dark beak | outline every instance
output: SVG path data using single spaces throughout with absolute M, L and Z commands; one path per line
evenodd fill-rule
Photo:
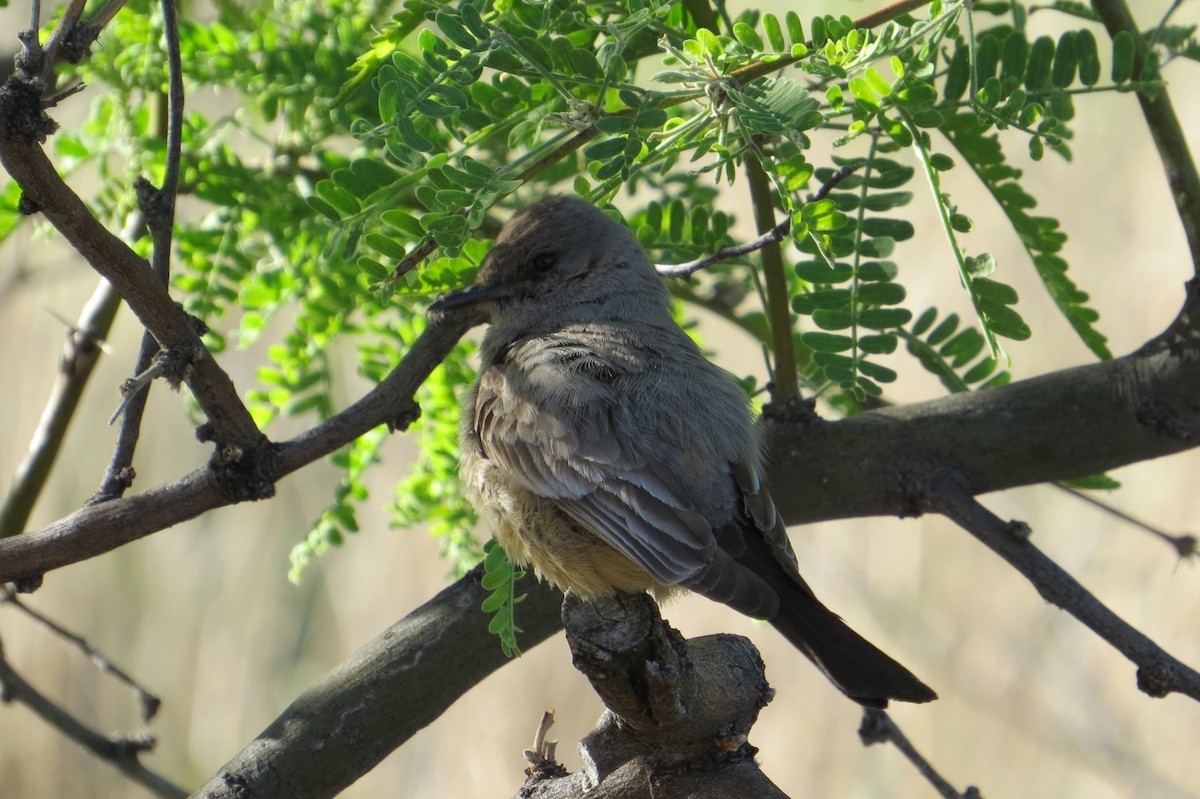
M 445 312 L 467 307 L 502 298 L 508 294 L 508 290 L 501 286 L 484 286 L 472 285 L 464 288 L 446 293 L 430 304 L 427 311 L 436 312 Z

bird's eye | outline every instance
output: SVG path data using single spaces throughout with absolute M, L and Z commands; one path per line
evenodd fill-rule
M 542 272 L 546 272 L 553 268 L 557 261 L 557 255 L 551 252 L 542 252 L 534 256 L 532 260 L 532 265 L 538 270 Z

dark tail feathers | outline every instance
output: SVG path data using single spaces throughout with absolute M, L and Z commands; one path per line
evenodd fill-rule
M 936 693 L 900 664 L 862 637 L 813 597 L 796 586 L 795 590 L 784 590 L 777 615 L 767 620 L 820 668 L 835 685 L 850 698 L 867 707 L 884 708 L 890 699 L 921 703 L 937 699 Z

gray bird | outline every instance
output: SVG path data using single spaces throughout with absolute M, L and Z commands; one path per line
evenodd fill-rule
M 586 599 L 649 590 L 661 597 L 683 587 L 773 625 L 846 695 L 867 707 L 885 707 L 889 699 L 925 703 L 937 695 L 906 669 L 864 639 L 819 601 L 801 577 L 783 523 L 763 481 L 759 442 L 746 395 L 729 374 L 709 362 L 671 316 L 669 294 L 630 231 L 584 200 L 555 196 L 520 211 L 504 226 L 470 287 L 441 297 L 430 309 L 441 312 L 478 303 L 492 322 L 482 341 L 480 375 L 463 399 L 461 474 L 465 490 L 515 564 L 530 565 L 543 578 Z

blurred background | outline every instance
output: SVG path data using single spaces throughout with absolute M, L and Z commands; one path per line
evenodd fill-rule
M 827 604 L 940 692 L 936 704 L 895 708 L 893 716 L 915 744 L 959 790 L 976 784 L 985 796 L 1045 799 L 1200 796 L 1194 766 L 1200 706 L 1184 697 L 1153 700 L 1135 690 L 1133 665 L 1068 616 L 1043 602 L 1022 578 L 964 532 L 939 518 L 858 520 L 792 529 L 804 575 Z M 416 453 L 413 435 L 389 439 L 358 536 L 310 566 L 300 586 L 287 582 L 288 553 L 329 500 L 334 471 L 318 463 L 280 482 L 275 500 L 223 509 L 85 563 L 52 572 L 28 603 L 76 632 L 165 701 L 150 729 L 160 742 L 144 762 L 182 786 L 195 788 L 263 729 L 298 693 L 445 585 L 448 566 L 423 530 L 390 530 L 384 507 Z M 1192 267 L 1161 169 L 1133 96 L 1104 94 L 1079 99 L 1073 164 L 1052 155 L 1026 169 L 1025 186 L 1040 202 L 1038 213 L 1062 219 L 1072 277 L 1090 295 L 1115 354 L 1126 354 L 1162 330 L 1178 312 Z M 522 754 L 544 709 L 556 709 L 560 759 L 577 768 L 574 743 L 591 729 L 601 709 L 558 635 L 490 677 L 343 796 L 488 797 L 513 795 L 523 780 Z M 747 635 L 760 647 L 777 695 L 750 736 L 766 773 L 790 796 L 919 797 L 934 793 L 892 747 L 863 748 L 856 734 L 860 714 L 773 630 L 705 600 L 684 598 L 663 612 L 688 637 L 722 630 Z M 1030 523 L 1037 544 L 1124 618 L 1192 667 L 1200 664 L 1200 571 L 1142 532 L 1047 485 L 983 497 L 995 513 Z M 0 251 L 0 363 L 8 377 L 1 401 L 0 484 L 7 484 L 28 445 L 52 385 L 65 330 L 54 314 L 74 321 L 97 278 L 60 240 L 27 223 Z M 17 705 L 0 705 L 0 794 L 6 799 L 150 796 Z M 1004 278 L 1021 292 L 1021 313 L 1035 330 L 1031 342 L 1007 344 L 1018 379 L 1092 360 L 1048 299 L 1014 235 L 968 175 L 950 172 L 944 187 L 977 224 L 965 246 L 994 253 Z M 134 697 L 59 639 L 0 605 L 0 638 L 11 666 L 42 691 L 101 731 L 142 730 Z M 30 527 L 40 527 L 73 511 L 97 488 L 117 432 L 106 424 L 137 351 L 141 329 L 123 310 Z M 1196 532 L 1200 524 L 1200 451 L 1116 471 L 1123 488 L 1105 499 L 1170 532 Z M 206 462 L 209 448 L 194 441 L 181 398 L 155 385 L 136 461 L 138 490 L 173 479 Z M 971 314 L 944 242 L 931 225 L 933 206 L 916 205 L 918 236 L 896 250 L 913 303 Z M 1192 90 L 1200 65 L 1180 62 L 1165 72 L 1194 151 L 1200 150 L 1200 110 Z M 756 347 L 732 328 L 704 319 L 705 342 L 741 374 L 760 359 Z M 902 377 L 889 396 L 903 403 L 942 395 L 943 389 L 911 359 L 895 356 Z M 241 389 L 252 388 L 262 351 L 231 349 L 219 359 Z M 348 361 L 338 384 L 343 408 L 367 390 Z M 880 3 L 805 4 L 805 16 L 827 10 L 859 16 Z M 24 26 L 25 3 L 0 10 L 0 31 Z M 1169 2 L 1132 2 L 1143 25 L 1158 19 Z M 57 117 L 67 126 L 86 112 L 80 97 Z M 268 432 L 276 439 L 298 432 L 285 418 Z M 744 209 L 745 198 L 730 190 L 720 205 Z M 1032 24 L 1063 23 L 1061 16 L 1038 14 Z

